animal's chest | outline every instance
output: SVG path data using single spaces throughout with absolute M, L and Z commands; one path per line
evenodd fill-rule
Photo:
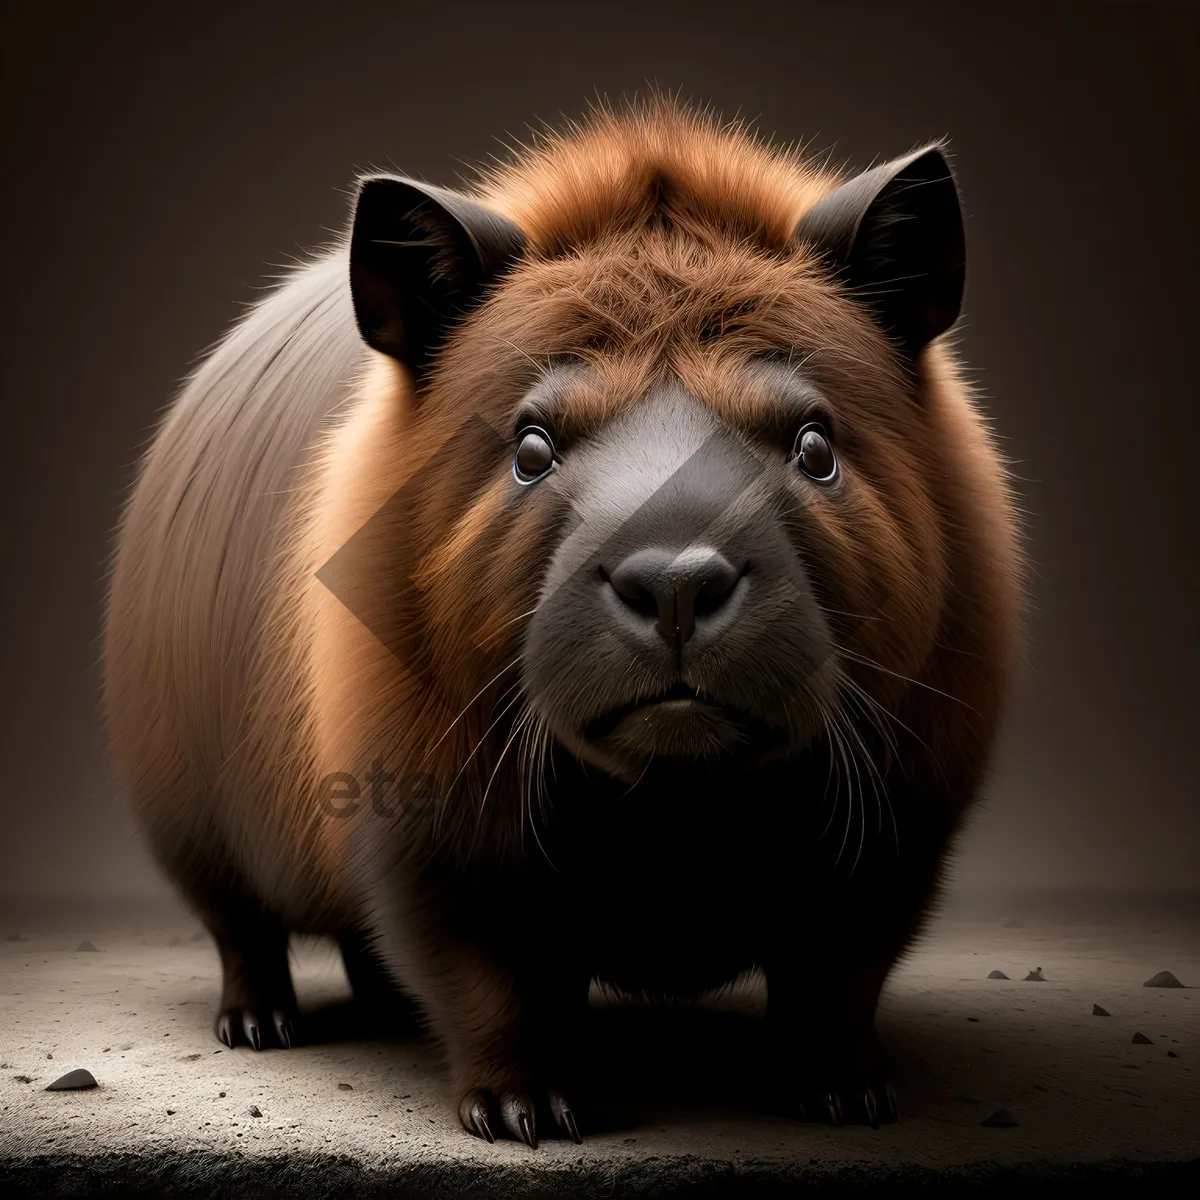
M 753 820 L 728 812 L 694 812 L 686 823 L 646 811 L 639 822 L 591 822 L 557 845 L 558 858 L 555 889 L 571 918 L 572 936 L 593 973 L 634 987 L 669 990 L 714 987 L 761 960 L 764 939 L 783 917 L 788 898 L 805 876 L 803 847 L 793 823 L 756 814 Z

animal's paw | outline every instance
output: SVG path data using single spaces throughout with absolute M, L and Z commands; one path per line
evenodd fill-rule
M 523 1141 L 534 1150 L 538 1147 L 537 1106 L 532 1090 L 494 1090 L 475 1088 L 467 1091 L 460 1101 L 458 1109 L 459 1119 L 466 1131 L 493 1144 L 499 1135 Z M 574 1110 L 561 1090 L 551 1087 L 540 1094 L 545 1108 L 561 1133 L 577 1144 L 582 1142 Z
M 899 1107 L 894 1087 L 881 1071 L 868 1076 L 823 1079 L 819 1076 L 796 1091 L 791 1102 L 792 1109 L 804 1120 L 840 1125 L 851 1124 L 867 1124 L 875 1128 L 899 1121 Z
M 272 1007 L 268 1004 L 260 1007 L 224 1007 L 218 1012 L 214 1022 L 214 1030 L 218 1039 L 229 1048 L 245 1044 L 257 1051 L 267 1046 L 288 1049 L 297 1044 L 295 1012 L 288 1007 Z

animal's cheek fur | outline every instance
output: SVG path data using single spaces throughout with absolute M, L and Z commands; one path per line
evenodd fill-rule
M 845 465 L 838 495 L 809 507 L 812 540 L 822 543 L 813 554 L 810 573 L 822 599 L 844 671 L 879 698 L 901 690 L 904 677 L 919 673 L 935 642 L 946 589 L 947 568 L 935 512 L 922 485 L 907 471 L 894 471 L 878 482 Z
M 416 578 L 422 598 L 423 621 L 441 677 L 451 677 L 455 703 L 465 707 L 483 689 L 484 702 L 513 690 L 519 682 L 519 657 L 525 626 L 536 605 L 540 581 L 552 553 L 557 517 L 553 496 L 515 491 L 511 475 L 506 471 L 491 482 L 445 538 L 426 555 Z

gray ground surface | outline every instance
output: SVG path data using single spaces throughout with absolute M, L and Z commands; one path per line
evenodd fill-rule
M 581 1146 L 547 1137 L 536 1152 L 514 1142 L 487 1146 L 461 1132 L 443 1093 L 436 1055 L 414 1031 L 371 1036 L 356 1021 L 333 945 L 313 941 L 293 948 L 298 990 L 318 1043 L 287 1051 L 225 1050 L 210 1032 L 219 978 L 215 951 L 187 914 L 168 903 L 136 911 L 121 905 L 49 908 L 10 904 L 0 912 L 0 1185 L 45 1193 L 220 1190 L 224 1194 L 584 1195 L 786 1193 L 801 1181 L 817 1190 L 879 1192 L 890 1186 L 996 1190 L 1048 1180 L 1078 1183 L 1115 1178 L 1142 1186 L 1200 1180 L 1200 987 L 1145 988 L 1142 981 L 1166 968 L 1185 984 L 1200 985 L 1200 904 L 1195 896 L 1132 903 L 1094 897 L 957 900 L 895 974 L 886 995 L 880 1024 L 895 1056 L 903 1123 L 879 1130 L 810 1126 L 770 1111 L 758 1097 L 753 1066 L 763 1062 L 760 991 L 753 983 L 723 1001 L 670 1011 L 595 1002 L 589 1041 L 595 1079 Z M 91 1070 L 100 1086 L 87 1092 L 46 1092 L 47 1083 L 77 1066 Z M 1003 1106 L 1019 1122 L 1015 1128 L 987 1128 L 979 1122 Z M 1021 980 L 1035 966 L 1044 969 L 1045 983 Z M 98 951 L 76 951 L 84 938 Z M 1012 978 L 987 980 L 995 968 Z

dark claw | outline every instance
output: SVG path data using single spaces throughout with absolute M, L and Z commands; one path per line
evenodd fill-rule
M 486 1141 L 490 1144 L 494 1144 L 496 1139 L 489 1126 L 487 1096 L 481 1091 L 477 1090 L 466 1095 L 460 1105 L 459 1113 L 462 1124 L 468 1132 Z
M 509 1133 L 515 1138 L 519 1138 L 532 1148 L 537 1149 L 536 1127 L 533 1106 L 528 1096 L 520 1093 L 506 1093 L 501 1100 L 501 1118 Z
M 860 1098 L 860 1102 L 873 1129 L 879 1129 L 876 1099 L 872 1088 L 868 1087 L 862 1091 Z
M 249 1013 L 243 1013 L 242 1020 L 243 1030 L 248 1042 L 256 1052 L 261 1050 L 261 1038 L 259 1026 L 255 1017 Z
M 490 1128 L 483 1104 L 473 1108 L 470 1114 L 471 1122 L 476 1134 L 481 1137 L 490 1144 L 495 1144 L 495 1137 Z
M 582 1143 L 582 1138 L 576 1120 L 575 1116 L 572 1110 L 566 1109 L 563 1114 L 563 1121 L 574 1143 L 578 1145 Z
M 553 1118 L 558 1126 L 571 1137 L 575 1144 L 582 1144 L 582 1140 L 574 1114 L 563 1094 L 556 1090 L 551 1090 L 548 1094 L 549 1104 Z
M 839 1096 L 837 1092 L 828 1092 L 821 1096 L 820 1103 L 831 1125 L 840 1126 L 843 1120 Z
M 219 1040 L 228 1048 L 232 1049 L 234 1044 L 232 1030 L 231 1017 L 229 1012 L 223 1011 L 218 1015 L 216 1025 L 216 1034 Z
M 890 1082 L 885 1082 L 884 1086 L 882 1112 L 884 1121 L 891 1123 L 898 1123 L 900 1119 L 898 1100 L 895 1090 Z
M 294 1029 L 288 1016 L 280 1010 L 275 1010 L 272 1015 L 277 1038 L 281 1047 L 287 1049 L 292 1048 L 294 1041 Z
M 537 1148 L 536 1134 L 535 1133 L 533 1119 L 529 1113 L 522 1112 L 519 1117 L 519 1122 L 522 1139 L 533 1149 Z

